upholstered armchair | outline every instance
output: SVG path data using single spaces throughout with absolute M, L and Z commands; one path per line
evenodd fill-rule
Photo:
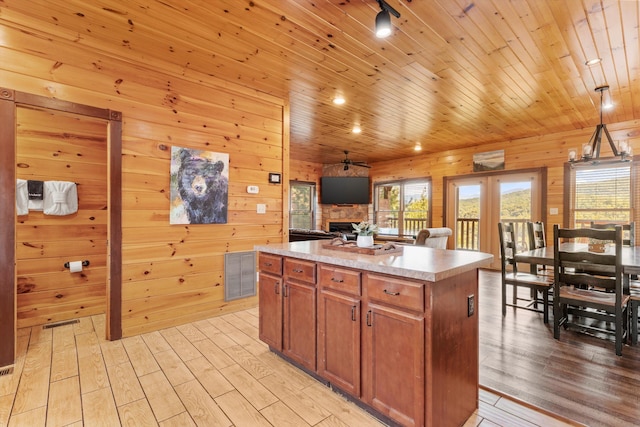
M 417 245 L 440 249 L 446 249 L 448 237 L 452 234 L 452 229 L 444 227 L 439 228 L 429 228 L 420 230 L 417 236 L 414 244 Z

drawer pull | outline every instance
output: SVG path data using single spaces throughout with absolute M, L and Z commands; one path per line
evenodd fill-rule
M 385 289 L 384 288 L 384 293 L 388 295 L 395 296 L 399 296 L 400 294 L 400 292 L 392 292 L 388 291 Z
M 303 273 L 304 271 L 305 270 L 297 269 L 296 269 L 291 270 L 295 273 Z
M 266 267 L 270 267 L 274 265 L 270 262 L 264 262 L 264 264 Z
M 341 283 L 345 282 L 343 281 L 345 280 L 339 279 L 337 279 L 333 277 L 331 279 L 332 282 Z

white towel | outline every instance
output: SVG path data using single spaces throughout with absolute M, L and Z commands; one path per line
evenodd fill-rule
M 21 179 L 17 179 L 16 186 L 16 209 L 17 215 L 28 215 L 28 195 L 27 180 Z
M 44 214 L 51 215 L 68 215 L 77 212 L 78 208 L 77 188 L 75 182 L 59 181 L 44 181 Z

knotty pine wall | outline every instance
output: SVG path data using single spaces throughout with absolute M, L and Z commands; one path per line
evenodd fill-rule
M 44 215 L 42 211 L 33 210 L 17 218 L 16 231 L 17 309 L 17 327 L 19 328 L 86 316 L 105 312 L 107 273 L 107 124 L 102 120 L 57 112 L 20 107 L 17 111 L 17 178 L 28 180 L 55 181 L 68 181 L 77 183 L 78 199 L 78 213 L 62 216 Z M 80 273 L 70 273 L 63 263 L 75 260 L 88 260 L 91 264 Z
M 2 10 L 0 46 L 0 80 L 3 86 L 15 90 L 121 112 L 123 117 L 122 236 L 122 321 L 123 337 L 205 318 L 226 311 L 232 311 L 257 304 L 257 298 L 248 298 L 227 303 L 223 301 L 223 259 L 226 252 L 253 250 L 254 245 L 281 241 L 286 233 L 281 224 L 288 222 L 288 213 L 283 211 L 289 185 L 268 184 L 268 172 L 282 173 L 283 182 L 288 182 L 288 108 L 284 100 L 192 70 L 186 71 L 144 50 L 136 51 L 135 44 L 123 47 L 119 42 L 104 42 L 98 37 L 92 38 L 92 32 L 68 31 L 55 24 L 45 2 L 31 5 L 32 17 L 7 9 Z M 228 223 L 212 225 L 169 225 L 169 197 L 170 149 L 173 145 L 228 153 L 230 161 Z M 102 14 L 103 22 L 93 21 L 102 33 L 120 25 L 111 14 Z M 247 185 L 258 185 L 261 191 L 256 195 L 246 193 Z M 37 271 L 41 275 L 58 274 L 58 262 L 48 271 Z M 256 214 L 258 202 L 267 206 L 267 214 Z M 17 311 L 30 309 L 21 297 Z M 43 267 L 47 262 L 42 258 L 32 262 Z
M 369 173 L 373 183 L 414 178 L 432 177 L 432 227 L 441 227 L 444 223 L 443 178 L 473 174 L 473 154 L 505 149 L 505 171 L 511 171 L 543 167 L 547 167 L 547 235 L 552 236 L 554 223 L 562 224 L 564 212 L 563 200 L 564 194 L 564 166 L 568 158 L 568 149 L 573 148 L 580 150 L 583 145 L 591 136 L 595 127 L 536 137 L 505 141 L 459 150 L 452 150 L 436 154 L 424 154 L 404 159 L 373 163 Z M 640 121 L 636 120 L 630 122 L 607 124 L 608 130 L 614 140 L 627 140 L 636 154 L 640 157 Z M 291 162 L 291 176 L 304 177 L 299 179 L 317 183 L 318 187 L 323 168 L 321 164 L 301 162 Z M 601 155 L 606 158 L 612 155 L 607 143 L 603 142 Z M 323 209 L 319 209 L 317 224 L 321 226 Z M 553 207 L 558 209 L 558 215 L 550 215 L 548 209 Z M 423 146 L 427 146 L 429 142 L 423 142 Z
M 595 129 L 595 127 L 566 132 L 483 145 L 466 149 L 446 151 L 438 154 L 427 154 L 396 161 L 379 162 L 372 165 L 370 176 L 374 182 L 421 177 L 432 177 L 432 227 L 439 227 L 444 225 L 443 186 L 443 178 L 473 174 L 473 154 L 505 149 L 505 170 L 510 171 L 543 167 L 547 167 L 547 217 L 546 228 L 547 236 L 553 236 L 553 223 L 563 224 L 564 210 L 563 204 L 564 190 L 564 166 L 567 161 L 569 148 L 581 150 L 582 144 L 587 142 Z M 635 152 L 640 154 L 640 121 L 636 120 L 623 123 L 607 124 L 608 130 L 614 140 L 627 140 Z M 613 156 L 607 143 L 603 141 L 601 157 Z M 558 208 L 558 215 L 549 215 L 549 208 Z M 423 141 L 423 147 L 428 146 L 428 141 Z

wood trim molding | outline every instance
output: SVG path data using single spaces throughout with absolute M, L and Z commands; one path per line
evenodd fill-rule
M 122 295 L 122 172 L 122 116 L 121 112 L 84 105 L 17 91 L 0 87 L 0 148 L 3 154 L 0 158 L 0 229 L 0 343 L 0 367 L 13 364 L 15 359 L 16 321 L 16 275 L 15 262 L 16 250 L 15 227 L 16 213 L 15 208 L 16 164 L 16 108 L 21 105 L 41 108 L 93 117 L 108 121 L 109 207 L 109 232 L 108 237 L 109 271 L 107 305 L 107 339 L 116 340 L 122 337 L 121 317 Z
M 16 243 L 15 232 L 16 210 L 15 194 L 16 190 L 16 143 L 16 118 L 15 103 L 13 99 L 13 92 L 0 88 L 0 149 L 3 153 L 0 157 L 0 216 L 0 344 L 0 367 L 14 364 L 16 343 L 16 276 L 15 261 Z

